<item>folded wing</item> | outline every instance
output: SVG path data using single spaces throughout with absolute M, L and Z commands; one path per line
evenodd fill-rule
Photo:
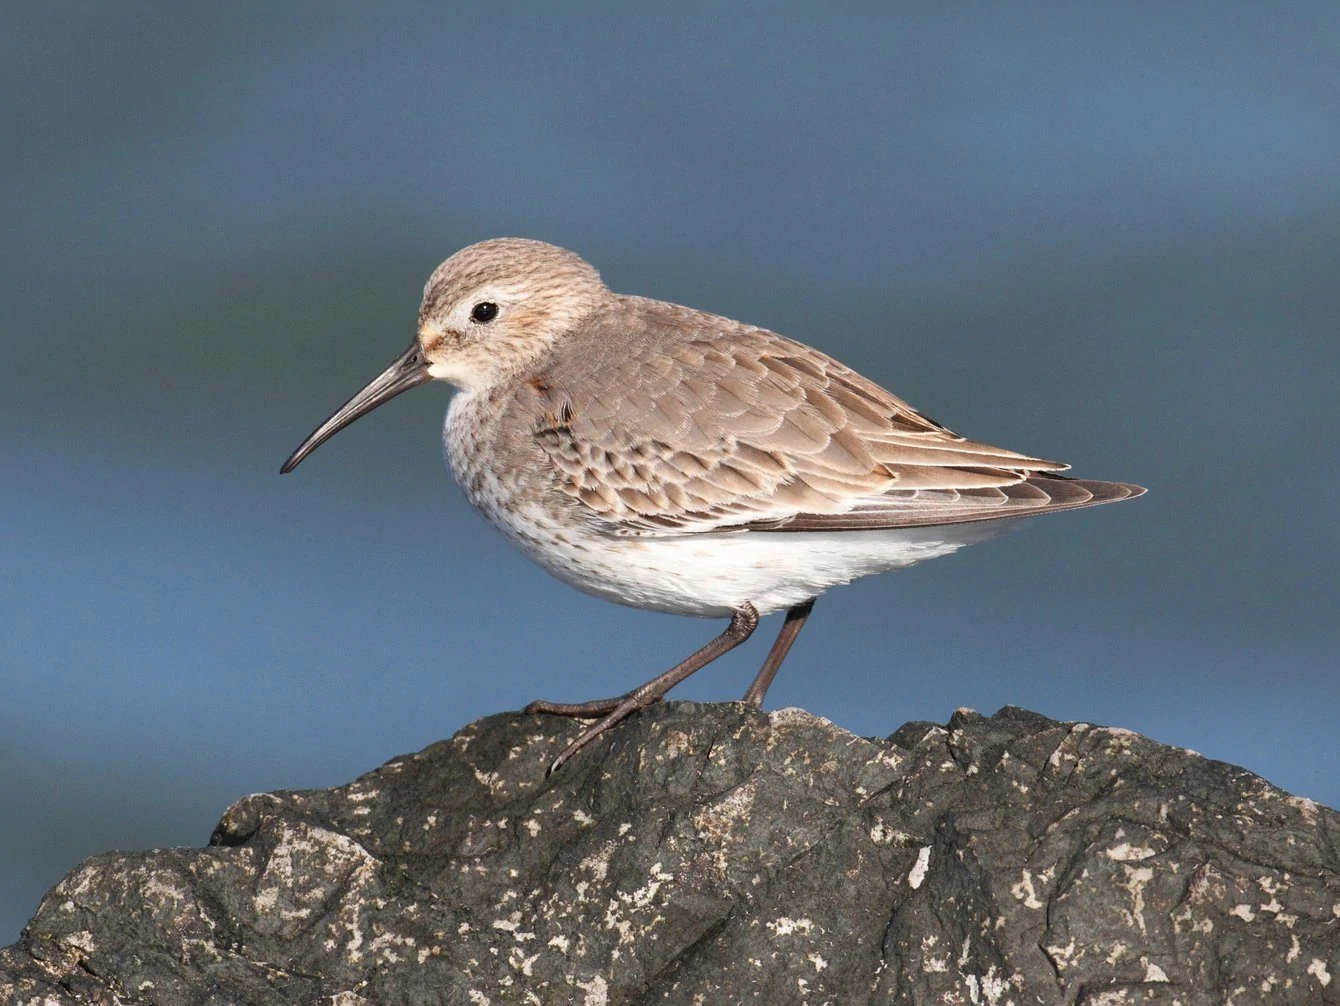
M 678 534 L 743 529 L 799 531 L 911 527 L 1015 517 L 1098 504 L 1141 494 L 1139 486 L 1061 478 L 1066 465 L 967 440 L 931 420 L 900 399 L 817 350 L 731 320 L 630 297 L 618 332 L 592 332 L 591 352 L 564 356 L 597 361 L 599 380 L 557 368 L 529 382 L 519 405 L 534 413 L 534 439 L 552 465 L 558 488 L 619 534 Z

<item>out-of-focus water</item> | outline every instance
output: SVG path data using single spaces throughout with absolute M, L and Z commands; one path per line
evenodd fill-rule
M 0 308 L 0 944 L 13 938 L 44 892 L 83 857 L 107 849 L 203 843 L 224 805 L 251 790 L 333 785 L 500 708 L 617 693 L 677 660 L 720 626 L 610 606 L 572 591 L 525 562 L 470 511 L 441 468 L 438 426 L 448 390 L 422 388 L 351 427 L 286 479 L 276 468 L 303 435 L 409 342 L 421 283 L 440 258 L 481 237 L 516 233 L 566 244 L 594 261 L 614 288 L 680 301 L 771 327 L 832 352 L 956 429 L 995 444 L 1071 461 L 1079 475 L 1143 482 L 1152 492 L 1139 502 L 1041 521 L 993 545 L 826 595 L 770 695 L 865 734 L 1013 702 L 1054 716 L 1120 725 L 1245 766 L 1299 794 L 1338 804 L 1336 448 L 1340 235 L 1340 14 L 1333 8 L 1112 9 L 1055 7 L 819 14 L 774 5 L 667 13 L 578 4 L 274 7 L 240 18 L 213 4 L 53 5 L 0 11 L 0 77 L 14 112 L 0 158 L 6 288 Z M 681 687 L 684 698 L 736 698 L 767 647 L 756 642 Z

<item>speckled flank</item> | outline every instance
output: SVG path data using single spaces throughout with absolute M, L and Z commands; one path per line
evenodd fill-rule
M 1250 774 L 1125 732 L 1005 710 L 990 720 L 963 709 L 945 726 L 909 724 L 887 741 L 859 738 L 802 711 L 674 704 L 650 707 L 556 779 L 542 769 L 576 725 L 523 715 L 493 717 L 336 790 L 250 796 L 226 812 L 211 849 L 109 855 L 88 861 L 49 894 L 19 946 L 0 952 L 0 1001 L 7 1003 L 421 1003 L 504 1004 L 929 1003 L 959 1006 L 1335 1003 L 1340 969 L 1340 814 L 1276 790 Z

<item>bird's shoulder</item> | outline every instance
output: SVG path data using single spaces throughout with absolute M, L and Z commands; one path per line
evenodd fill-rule
M 621 403 L 616 415 L 625 422 L 658 420 L 660 410 L 681 406 L 694 412 L 695 423 L 684 423 L 677 409 L 671 421 L 675 429 L 735 418 L 744 413 L 763 413 L 776 420 L 796 411 L 805 416 L 828 411 L 832 422 L 881 432 L 892 426 L 907 432 L 962 440 L 897 396 L 818 349 L 769 330 L 708 312 L 650 298 L 619 296 L 616 309 L 598 313 L 563 339 L 535 376 L 536 381 L 582 405 L 597 404 L 596 411 L 583 414 L 602 424 L 614 417 L 598 407 L 606 398 Z

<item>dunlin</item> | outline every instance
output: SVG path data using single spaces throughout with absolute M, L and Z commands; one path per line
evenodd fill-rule
M 448 464 L 473 505 L 527 555 L 562 580 L 599 597 L 639 608 L 731 620 L 720 635 L 668 671 L 620 697 L 576 704 L 536 701 L 527 710 L 598 719 L 560 754 L 555 769 L 584 745 L 751 635 L 761 615 L 786 610 L 785 624 L 743 700 L 758 706 L 820 593 L 860 577 L 902 568 L 995 536 L 1029 517 L 1139 496 L 1138 485 L 1064 477 L 1067 465 L 973 442 L 948 430 L 879 386 L 817 350 L 761 328 L 685 307 L 610 291 L 592 266 L 572 252 L 538 241 L 504 237 L 466 247 L 437 267 L 425 286 L 415 340 L 403 354 L 315 430 L 283 464 L 286 473 L 343 426 L 413 386 L 435 379 L 456 386 L 443 429 Z

